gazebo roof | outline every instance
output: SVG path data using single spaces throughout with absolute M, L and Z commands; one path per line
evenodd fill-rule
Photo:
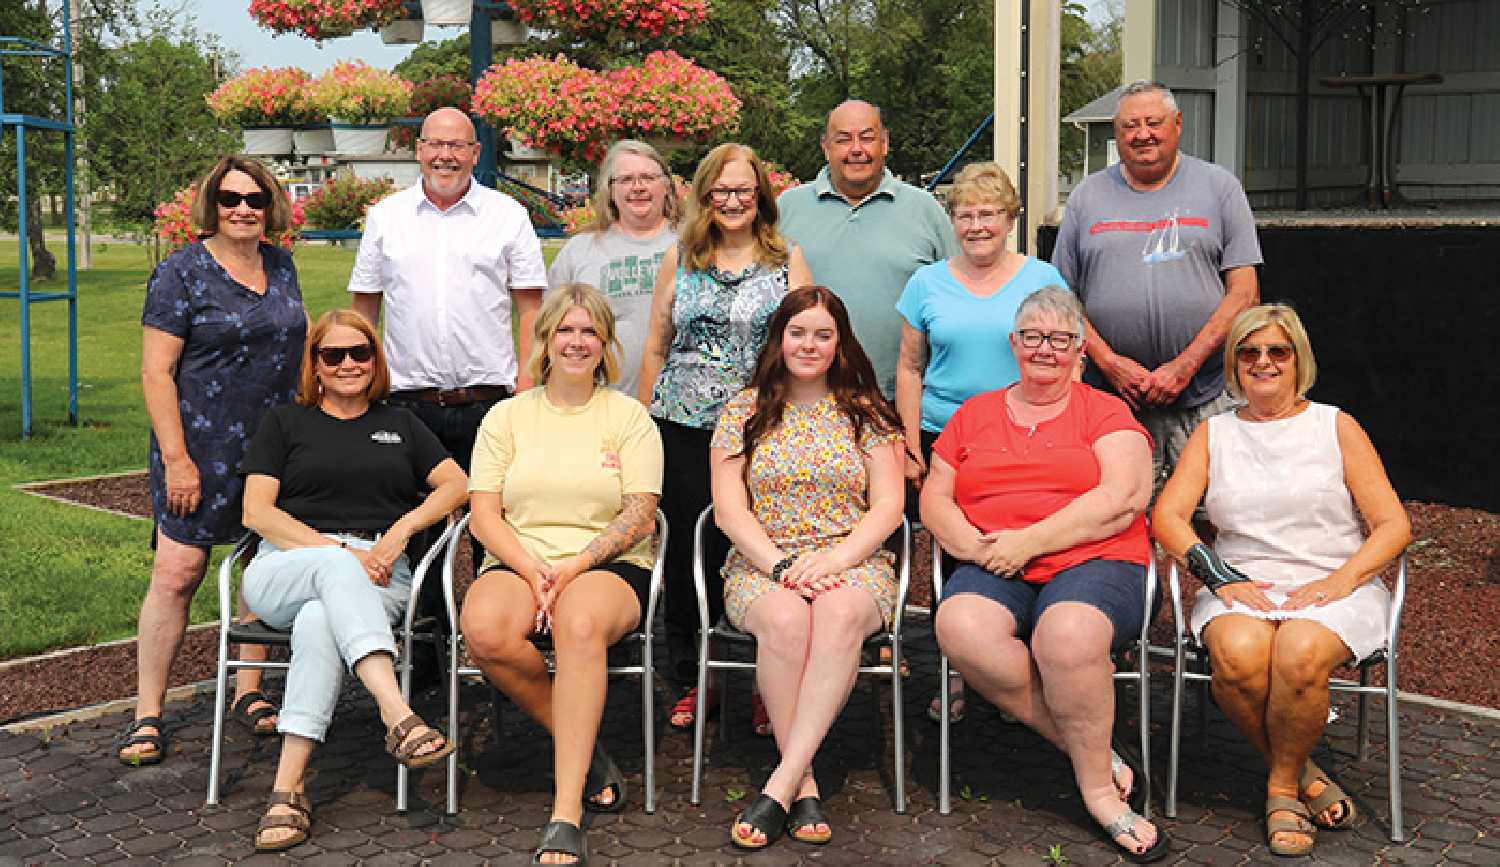
M 1113 89 L 1062 118 L 1062 122 L 1079 123 L 1105 122 L 1113 120 L 1116 108 L 1123 85 Z

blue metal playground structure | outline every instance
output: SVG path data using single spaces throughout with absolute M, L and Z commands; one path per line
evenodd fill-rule
M 75 131 L 73 109 L 71 24 L 65 3 L 63 10 L 62 45 L 60 49 L 25 38 L 0 35 L 0 139 L 14 131 L 15 136 L 19 247 L 19 289 L 0 291 L 0 297 L 20 299 L 19 309 L 22 438 L 29 438 L 32 430 L 31 323 L 31 304 L 52 301 L 66 301 L 68 306 L 68 418 L 71 425 L 78 424 L 77 288 L 74 181 L 75 159 Z M 29 131 L 61 133 L 65 140 L 65 215 L 67 244 L 66 263 L 67 286 L 65 291 L 33 292 L 31 286 L 27 208 L 27 136 Z M 61 59 L 64 71 L 65 107 L 63 120 L 9 112 L 5 108 L 4 65 L 11 58 Z

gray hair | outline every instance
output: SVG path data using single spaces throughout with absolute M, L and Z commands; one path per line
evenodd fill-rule
M 1014 320 L 1017 331 L 1029 320 L 1044 313 L 1051 313 L 1066 321 L 1073 322 L 1077 334 L 1083 335 L 1085 331 L 1085 318 L 1083 306 L 1076 294 L 1064 287 L 1055 284 L 1042 287 L 1026 297 L 1017 308 Z
M 671 171 L 663 156 L 649 143 L 633 139 L 621 139 L 609 147 L 601 163 L 598 173 L 594 201 L 595 218 L 587 230 L 604 232 L 620 217 L 611 196 L 610 178 L 620 157 L 627 154 L 635 155 L 655 161 L 663 176 L 663 182 L 666 186 L 663 205 L 664 215 L 668 223 L 675 228 L 682 214 L 682 207 Z
M 1175 113 L 1180 113 L 1180 109 L 1173 93 L 1166 85 L 1159 81 L 1153 80 L 1138 80 L 1125 85 L 1120 94 L 1114 116 L 1118 119 L 1119 113 L 1119 104 L 1129 97 L 1139 95 L 1159 95 L 1168 108 Z

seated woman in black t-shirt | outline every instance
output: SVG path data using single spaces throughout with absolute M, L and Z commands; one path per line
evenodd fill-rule
M 292 653 L 278 729 L 285 737 L 269 806 L 255 837 L 257 851 L 280 851 L 307 839 L 311 808 L 305 794 L 305 773 L 314 745 L 323 739 L 338 697 L 344 668 L 349 666 L 374 697 L 387 732 L 386 750 L 398 761 L 413 767 L 433 764 L 450 754 L 454 746 L 415 715 L 402 697 L 393 666 L 395 644 L 391 626 L 403 613 L 410 592 L 411 568 L 403 551 L 411 537 L 465 503 L 467 478 L 430 431 L 409 411 L 377 402 L 389 392 L 389 371 L 371 323 L 351 310 L 324 313 L 309 332 L 296 404 L 277 407 L 266 415 L 245 456 L 244 525 L 261 536 L 260 550 L 245 572 L 243 592 L 248 606 L 269 626 L 292 629 Z

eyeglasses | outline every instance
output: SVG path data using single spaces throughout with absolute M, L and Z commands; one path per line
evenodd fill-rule
M 1295 354 L 1295 348 L 1288 344 L 1277 343 L 1260 346 L 1247 344 L 1241 344 L 1236 347 L 1236 358 L 1240 364 L 1254 364 L 1264 357 L 1277 364 L 1282 364 L 1291 360 Z
M 227 190 L 219 190 L 216 195 L 216 201 L 219 206 L 228 209 L 236 208 L 243 202 L 252 209 L 258 211 L 265 210 L 271 202 L 271 197 L 269 193 L 259 190 L 248 194 Z
M 641 186 L 649 187 L 660 181 L 664 176 L 660 173 L 643 173 L 618 176 L 609 179 L 609 184 L 630 188 Z
M 1066 331 L 1043 331 L 1036 329 L 1017 329 L 1015 333 L 1023 347 L 1029 349 L 1037 349 L 1041 347 L 1044 341 L 1056 352 L 1068 351 L 1081 336 L 1077 333 Z
M 984 210 L 975 212 L 954 213 L 953 222 L 957 225 L 961 226 L 974 224 L 983 225 L 999 225 L 1007 214 L 991 210 Z
M 419 138 L 418 142 L 425 147 L 435 151 L 465 151 L 479 143 L 472 140 L 454 140 Z
M 709 198 L 716 205 L 726 205 L 732 196 L 742 204 L 754 204 L 757 194 L 757 189 L 753 187 L 747 188 L 711 188 L 708 192 Z
M 315 349 L 318 358 L 327 367 L 337 367 L 342 364 L 346 357 L 360 364 L 369 362 L 373 356 L 373 347 L 367 343 L 354 346 L 340 347 L 320 347 Z

